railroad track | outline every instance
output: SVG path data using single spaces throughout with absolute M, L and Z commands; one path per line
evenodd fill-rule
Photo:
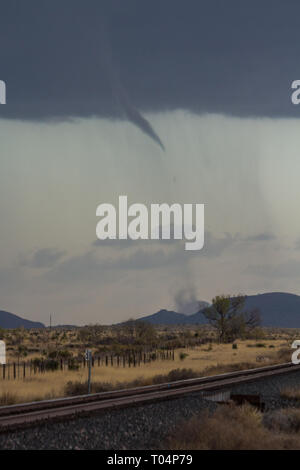
M 300 371 L 300 365 L 294 365 L 290 362 L 285 364 L 275 365 L 234 372 L 213 376 L 182 380 L 174 382 L 115 391 L 50 400 L 13 405 L 0 407 L 0 432 L 28 427 L 45 421 L 70 419 L 84 415 L 124 407 L 134 406 L 164 400 L 168 400 L 188 394 L 199 392 L 209 393 L 228 389 L 235 385 L 251 382 L 269 377 Z

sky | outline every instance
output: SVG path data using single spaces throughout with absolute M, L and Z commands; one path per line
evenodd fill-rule
M 291 83 L 300 78 L 300 4 L 295 0 L 228 1 L 126 0 L 0 1 L 0 79 L 7 83 L 7 103 L 0 106 L 0 308 L 48 325 L 50 313 L 55 324 L 109 324 L 153 313 L 162 308 L 181 310 L 196 299 L 209 301 L 217 294 L 252 294 L 274 291 L 300 293 L 300 222 L 298 216 L 300 158 L 300 108 L 291 103 Z M 186 252 L 181 241 L 101 241 L 96 239 L 96 208 L 101 203 L 117 204 L 119 195 L 128 195 L 128 203 L 205 203 L 205 239 L 203 251 Z

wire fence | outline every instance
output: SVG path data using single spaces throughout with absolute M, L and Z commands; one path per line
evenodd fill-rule
M 10 362 L 0 365 L 0 380 L 13 380 L 24 379 L 36 375 L 59 370 L 63 372 L 66 371 L 74 371 L 82 369 L 88 366 L 88 361 L 84 358 L 56 359 L 35 359 L 28 361 L 22 361 Z M 140 367 L 146 364 L 159 360 L 175 360 L 175 350 L 165 350 L 163 351 L 157 351 L 122 354 L 111 354 L 91 355 L 91 367 Z

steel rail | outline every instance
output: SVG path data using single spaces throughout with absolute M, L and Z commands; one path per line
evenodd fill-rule
M 217 375 L 147 386 L 129 389 L 63 398 L 0 407 L 0 432 L 34 425 L 43 421 L 72 418 L 95 412 L 124 407 L 135 406 L 148 403 L 175 398 L 191 393 L 204 392 L 213 392 L 241 384 L 263 379 L 272 376 L 278 376 L 283 374 L 300 372 L 300 365 L 294 365 L 290 363 L 281 364 Z

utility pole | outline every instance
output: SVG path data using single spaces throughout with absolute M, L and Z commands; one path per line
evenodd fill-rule
M 92 352 L 90 349 L 86 349 L 85 353 L 85 357 L 88 364 L 88 394 L 92 393 L 91 392 L 91 375 L 92 357 Z

